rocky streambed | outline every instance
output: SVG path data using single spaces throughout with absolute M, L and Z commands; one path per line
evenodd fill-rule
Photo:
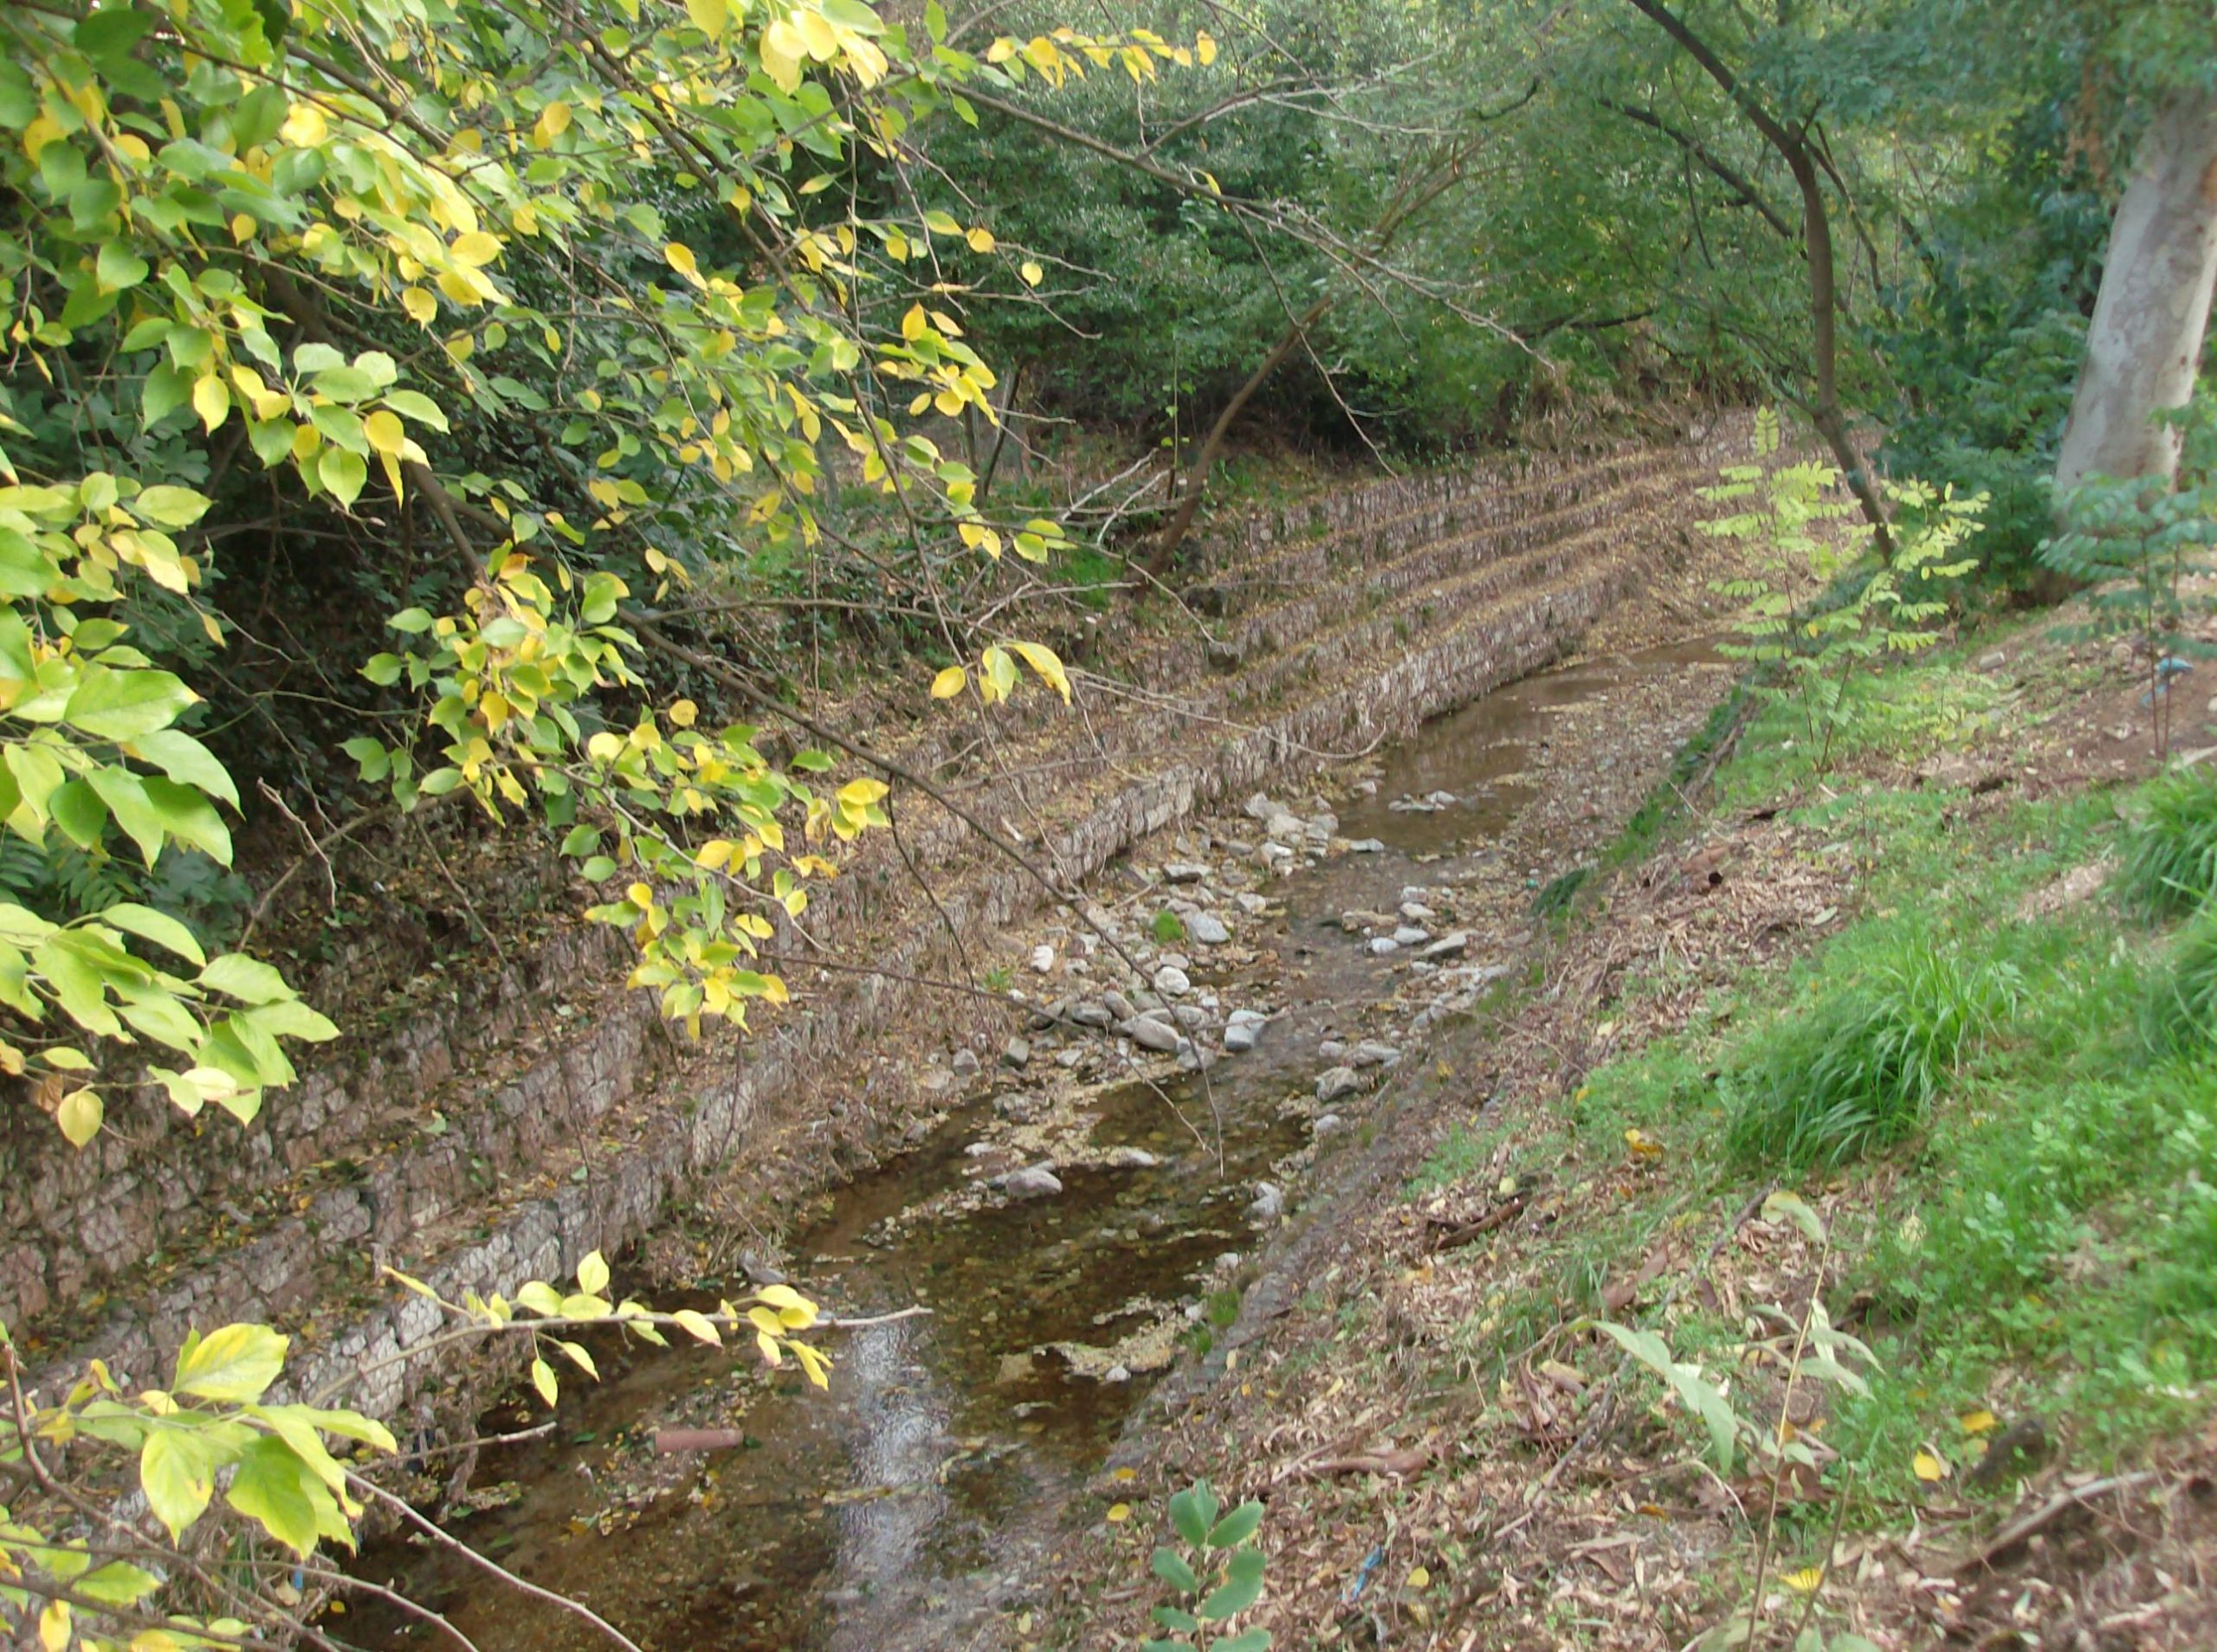
M 842 1315 L 930 1309 L 837 1336 L 829 1396 L 737 1352 L 598 1345 L 599 1384 L 569 1384 L 553 1429 L 523 1410 L 495 1411 L 483 1432 L 536 1431 L 485 1453 L 453 1513 L 457 1533 L 519 1574 L 587 1602 L 648 1649 L 898 1649 L 969 1645 L 981 1623 L 1021 1621 L 1039 1546 L 1159 1375 L 1231 1321 L 1261 1247 L 1297 1211 L 1321 1158 L 1364 1144 L 1374 1088 L 1521 968 L 1540 891 L 1606 841 L 1730 678 L 1698 643 L 1600 656 L 1512 685 L 1340 772 L 1324 793 L 1249 798 L 1241 811 L 1147 843 L 1102 880 L 1089 911 L 1006 936 L 991 981 L 1011 1003 L 1006 1034 L 928 1049 L 923 1082 L 946 1106 L 910 1150 L 841 1190 L 778 1257 L 766 1243 L 748 1262 L 758 1280 L 783 1271 Z M 433 1545 L 391 1540 L 364 1556 L 363 1574 L 436 1607 L 483 1652 L 607 1644 L 593 1627 L 549 1603 L 520 1595 Z M 439 1645 L 436 1625 L 358 1610 L 346 1632 L 359 1644 Z

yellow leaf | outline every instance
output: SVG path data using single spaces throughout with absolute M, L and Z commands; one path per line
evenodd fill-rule
M 690 728 L 697 719 L 697 706 L 688 699 L 681 699 L 671 705 L 667 711 L 671 723 L 681 728 Z
M 705 287 L 705 282 L 699 274 L 695 256 L 690 248 L 683 243 L 673 242 L 667 244 L 664 249 L 666 261 L 688 281 L 697 287 Z
M 905 340 L 914 342 L 921 339 L 928 329 L 928 322 L 921 304 L 915 304 L 903 316 L 900 328 Z
M 280 134 L 287 143 L 296 147 L 311 147 L 322 142 L 328 134 L 328 124 L 320 109 L 307 102 L 294 102 L 281 128 Z
M 1785 1586 L 1798 1592 L 1806 1594 L 1814 1592 L 1825 1580 L 1824 1569 L 1818 1567 L 1809 1567 L 1794 1571 L 1782 1574 L 1780 1580 Z
M 764 70 L 780 90 L 789 94 L 797 90 L 800 78 L 800 64 L 808 48 L 790 22 L 781 18 L 770 23 L 762 35 L 759 45 L 759 55 Z
M 1205 67 L 1212 66 L 1218 57 L 1218 46 L 1212 35 L 1205 30 L 1197 34 L 1195 41 L 1195 54 L 1200 65 Z
M 540 148 L 548 147 L 570 127 L 573 113 L 566 101 L 558 100 L 546 106 L 534 128 L 534 141 Z
M 80 1088 L 63 1097 L 56 1107 L 56 1120 L 65 1137 L 74 1147 L 82 1149 L 100 1130 L 104 1116 L 104 1106 L 99 1095 L 90 1088 Z
M 941 670 L 934 676 L 930 689 L 931 697 L 936 700 L 949 699 L 960 694 L 966 683 L 968 674 L 962 666 L 951 666 Z
M 1429 1586 L 1431 1580 L 1428 1568 L 1419 1565 L 1412 1569 L 1407 1577 L 1407 1587 L 1413 1591 L 1421 1591 Z
M 1113 1524 L 1120 1524 L 1128 1520 L 1132 1512 L 1130 1505 L 1125 1502 L 1118 1502 L 1110 1506 L 1106 1512 L 1105 1520 Z
M 449 247 L 449 254 L 456 262 L 474 268 L 490 262 L 500 255 L 501 244 L 497 237 L 482 231 L 471 231 L 457 236 Z
M 969 229 L 966 237 L 968 244 L 973 250 L 980 254 L 992 253 L 997 243 L 992 233 L 980 226 Z
M 1624 1135 L 1626 1144 L 1636 1157 L 1648 1158 L 1658 1156 L 1664 1152 L 1663 1144 L 1636 1127 L 1626 1129 Z
M 1109 1479 L 1119 1483 L 1128 1483 L 1136 1480 L 1137 1475 L 1135 1469 L 1128 1466 L 1121 1466 L 1110 1471 Z
M 700 1341 L 714 1345 L 721 1345 L 721 1335 L 714 1325 L 697 1311 L 690 1309 L 679 1309 L 673 1313 L 672 1318 L 677 1325 Z
M 720 38 L 728 24 L 729 12 L 727 0 L 687 0 L 688 12 L 694 24 L 712 39 Z
M 559 1386 L 553 1369 L 543 1358 L 534 1358 L 531 1370 L 531 1376 L 534 1387 L 545 1403 L 551 1407 L 558 1404 Z
M 365 436 L 374 451 L 382 455 L 398 455 L 406 443 L 405 429 L 399 417 L 388 410 L 380 409 L 367 414 L 363 422 Z
M 1962 1415 L 1958 1421 L 1964 1432 L 1975 1436 L 1987 1433 L 1998 1427 L 1998 1419 L 1989 1410 L 1979 1409 Z
M 1912 1468 L 1916 1479 L 1929 1482 L 1936 1482 L 1947 1477 L 1949 1471 L 1947 1465 L 1939 1458 L 1929 1451 L 1919 1450 L 1913 1458 Z
M 1038 643 L 1012 641 L 1006 646 L 1024 661 L 1042 680 L 1058 693 L 1067 704 L 1070 701 L 1071 691 L 1063 663 L 1053 651 Z
M 404 290 L 401 295 L 402 305 L 406 313 L 420 325 L 429 326 L 436 316 L 438 307 L 436 299 L 430 291 L 418 287 L 412 287 Z
M 252 238 L 258 227 L 255 219 L 247 213 L 240 212 L 234 215 L 229 223 L 229 230 L 236 243 L 242 244 Z
M 231 395 L 228 385 L 220 378 L 211 373 L 197 380 L 192 393 L 192 404 L 196 412 L 201 418 L 206 430 L 211 432 L 223 423 L 231 409 Z
M 1044 279 L 1044 272 L 1043 267 L 1035 261 L 1027 260 L 1020 266 L 1020 273 L 1024 280 L 1028 285 L 1037 287 Z
M 67 1602 L 55 1600 L 48 1603 L 38 1618 L 38 1630 L 40 1643 L 45 1652 L 63 1652 L 71 1641 L 73 1633 L 72 1610 Z

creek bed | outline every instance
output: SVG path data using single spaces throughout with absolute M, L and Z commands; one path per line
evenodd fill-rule
M 1093 1083 L 1074 1096 L 1081 1149 L 1057 1166 L 1060 1194 L 1018 1201 L 978 1195 L 994 1117 L 990 1073 L 916 1147 L 842 1188 L 789 1247 L 795 1282 L 840 1315 L 872 1315 L 920 1303 L 932 1313 L 819 1339 L 837 1359 L 829 1395 L 760 1371 L 750 1346 L 655 1348 L 595 1339 L 601 1382 L 566 1381 L 553 1430 L 486 1452 L 476 1468 L 477 1506 L 454 1525 L 457 1535 L 520 1575 L 587 1603 L 651 1652 L 895 1652 L 968 1642 L 960 1626 L 1023 1596 L 1024 1558 L 1099 1465 L 1152 1381 L 1181 1348 L 1205 1339 L 1270 1218 L 1251 1210 L 1258 1182 L 1283 1185 L 1312 1156 L 1322 1042 L 1352 1039 L 1408 978 L 1406 956 L 1374 955 L 1340 920 L 1348 909 L 1393 911 L 1408 885 L 1529 883 L 1494 841 L 1539 796 L 1538 755 L 1562 718 L 1630 687 L 1664 695 L 1711 676 L 1716 655 L 1703 644 L 1683 644 L 1587 661 L 1522 680 L 1428 725 L 1374 761 L 1375 791 L 1341 804 L 1340 837 L 1381 841 L 1382 852 L 1336 854 L 1267 882 L 1270 913 L 1251 920 L 1264 958 L 1193 975 L 1228 1003 L 1269 998 L 1280 1007 L 1252 1052 L 1225 1056 L 1205 1073 Z M 442 1613 L 482 1652 L 539 1652 L 609 1645 L 592 1626 L 422 1543 L 391 1538 L 365 1549 L 358 1570 Z M 397 1648 L 454 1644 L 439 1628 L 367 1602 L 331 1626 L 354 1644 Z M 731 1426 L 743 1443 L 714 1452 L 656 1456 L 656 1426 Z M 484 1421 L 489 1436 L 544 1420 L 504 1406 Z M 1363 1097 L 1333 1104 L 1359 1138 Z M 1505 958 L 1506 935 L 1487 935 L 1472 952 Z M 1452 803 L 1411 808 L 1441 791 Z

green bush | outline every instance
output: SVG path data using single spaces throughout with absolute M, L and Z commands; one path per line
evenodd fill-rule
M 1967 968 L 1956 956 L 1921 936 L 1907 938 L 1847 984 L 1824 993 L 1811 1010 L 1784 1012 L 1744 1046 L 1722 1080 L 1729 1113 L 1727 1145 L 1741 1159 L 1799 1168 L 1839 1165 L 1900 1143 L 1922 1127 L 1932 1105 L 1955 1076 L 1970 1045 L 1989 1029 L 2011 995 L 2007 978 L 1999 970 Z
M 2140 800 L 2146 811 L 2124 836 L 2123 865 L 2117 879 L 2119 898 L 2128 909 L 2149 919 L 2181 915 L 2201 908 L 2217 888 L 2217 776 L 2195 768 L 2162 775 L 2143 790 Z

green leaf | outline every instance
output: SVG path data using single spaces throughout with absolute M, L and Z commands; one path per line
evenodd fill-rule
M 1170 1629 L 1189 1633 L 1196 1632 L 1200 1627 L 1199 1620 L 1192 1614 L 1181 1609 L 1166 1604 L 1154 1607 L 1151 1613 L 1152 1619 L 1160 1626 Z
M 232 778 L 208 748 L 193 736 L 174 728 L 164 728 L 131 739 L 124 745 L 126 753 L 158 768 L 172 782 L 196 789 L 236 809 L 240 802 Z
M 589 1294 L 598 1295 L 604 1291 L 610 1278 L 609 1268 L 600 1251 L 595 1249 L 582 1260 L 577 1271 L 578 1281 L 582 1291 Z
M 101 246 L 96 259 L 95 278 L 103 291 L 113 292 L 135 287 L 144 281 L 149 273 L 149 265 L 123 243 L 112 242 Z
M 1196 1549 L 1205 1546 L 1208 1533 L 1216 1520 L 1219 1505 L 1206 1481 L 1199 1481 L 1191 1487 L 1172 1495 L 1167 1506 L 1173 1526 L 1189 1545 Z
M 72 1586 L 74 1593 L 104 1604 L 129 1607 L 159 1587 L 162 1580 L 155 1575 L 120 1560 L 102 1566 L 77 1579 Z
M 1155 1548 L 1151 1563 L 1151 1570 L 1155 1576 L 1186 1594 L 1196 1593 L 1199 1589 L 1199 1580 L 1190 1564 L 1174 1550 L 1166 1546 Z
M 1207 1622 L 1222 1622 L 1252 1606 L 1261 1595 L 1265 1563 L 1264 1555 L 1253 1549 L 1242 1549 L 1234 1554 L 1227 1568 L 1228 1580 L 1207 1597 L 1197 1610 L 1197 1616 Z
M 225 1498 L 236 1511 L 260 1523 L 271 1537 L 304 1558 L 315 1547 L 320 1528 L 313 1495 L 324 1488 L 309 1479 L 310 1472 L 284 1441 L 269 1435 L 257 1437 L 242 1453 Z
M 107 807 L 96 791 L 84 779 L 70 779 L 57 789 L 48 801 L 47 809 L 56 824 L 79 848 L 89 850 L 100 844 L 107 822 Z
M 198 966 L 205 964 L 205 957 L 197 939 L 187 926 L 174 918 L 137 903 L 126 902 L 103 909 L 100 921 L 164 947 Z
M 1218 1550 L 1237 1547 L 1251 1539 L 1258 1529 L 1264 1507 L 1258 1501 L 1251 1500 L 1231 1511 L 1211 1529 L 1206 1540 L 1208 1548 Z
M 175 1541 L 197 1521 L 212 1494 L 216 1470 L 229 1456 L 223 1440 L 210 1431 L 178 1422 L 165 1422 L 148 1431 L 140 1455 L 140 1483 L 149 1506 Z
M 445 434 L 450 428 L 447 416 L 440 407 L 428 397 L 414 390 L 396 389 L 387 390 L 383 398 L 385 405 L 405 418 Z
M 535 1389 L 544 1402 L 550 1407 L 557 1405 L 559 1395 L 559 1384 L 553 1369 L 543 1358 L 534 1357 L 531 1367 L 531 1377 Z
M 295 997 L 276 968 L 243 954 L 231 953 L 218 956 L 204 969 L 198 978 L 199 984 L 250 1004 L 267 1004 Z
M 367 478 L 367 468 L 364 458 L 340 447 L 326 447 L 317 459 L 316 478 L 343 506 L 351 507 L 362 491 Z M 318 408 L 319 414 L 332 410 Z
M 233 855 L 229 832 L 212 806 L 197 788 L 159 777 L 149 776 L 140 783 L 146 797 L 167 833 L 204 852 L 220 865 L 229 866 Z
M 86 783 L 100 796 L 119 824 L 139 849 L 145 865 L 151 869 L 156 863 L 165 839 L 164 821 L 149 799 L 144 783 L 139 777 L 119 766 L 109 765 L 95 770 L 86 778 Z
M 255 1402 L 281 1371 L 288 1339 L 266 1326 L 235 1322 L 204 1338 L 191 1333 L 178 1356 L 175 1389 L 218 1402 Z
M 186 528 L 198 521 L 212 503 L 208 497 L 189 488 L 159 483 L 142 489 L 131 504 L 133 512 L 144 518 L 166 528 Z
M 116 670 L 96 665 L 87 668 L 62 713 L 66 721 L 86 732 L 100 738 L 121 741 L 136 740 L 165 728 L 199 698 L 172 674 L 157 670 Z

